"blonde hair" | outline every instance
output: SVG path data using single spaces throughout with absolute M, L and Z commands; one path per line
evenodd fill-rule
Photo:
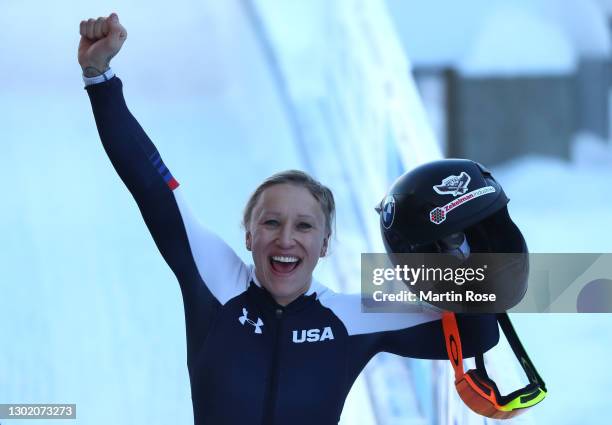
M 264 180 L 256 189 L 250 197 L 245 207 L 243 215 L 243 225 L 247 230 L 250 224 L 252 212 L 262 192 L 269 187 L 280 184 L 291 184 L 306 188 L 318 202 L 324 214 L 327 236 L 331 236 L 335 221 L 335 203 L 332 191 L 327 187 L 303 171 L 297 170 L 287 170 L 275 174 Z

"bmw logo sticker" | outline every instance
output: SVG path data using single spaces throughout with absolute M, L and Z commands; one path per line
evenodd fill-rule
M 385 229 L 389 229 L 392 225 L 394 220 L 395 212 L 395 201 L 394 196 L 390 195 L 385 198 L 382 206 L 381 217 L 383 225 Z

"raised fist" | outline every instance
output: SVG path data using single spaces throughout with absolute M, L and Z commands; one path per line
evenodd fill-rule
M 106 71 L 109 67 L 111 59 L 118 53 L 127 37 L 127 31 L 119 22 L 119 18 L 115 13 L 111 13 L 108 18 L 100 17 L 97 19 L 90 19 L 86 21 L 81 21 L 80 26 L 80 33 L 81 37 L 78 49 L 78 61 L 82 68 L 84 75 L 90 77 L 99 75 Z

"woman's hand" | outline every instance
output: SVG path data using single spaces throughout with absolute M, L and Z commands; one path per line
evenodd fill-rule
M 119 22 L 118 16 L 113 12 L 106 18 L 102 17 L 81 21 L 80 26 L 80 33 L 81 37 L 78 49 L 78 61 L 83 70 L 83 75 L 90 77 L 100 75 L 109 69 L 111 59 L 119 52 L 127 37 L 127 31 Z

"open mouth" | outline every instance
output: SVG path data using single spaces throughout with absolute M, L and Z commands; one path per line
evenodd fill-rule
M 286 274 L 290 273 L 296 269 L 302 260 L 297 257 L 291 256 L 273 256 L 269 258 L 270 264 L 273 270 L 278 273 L 282 274 Z

